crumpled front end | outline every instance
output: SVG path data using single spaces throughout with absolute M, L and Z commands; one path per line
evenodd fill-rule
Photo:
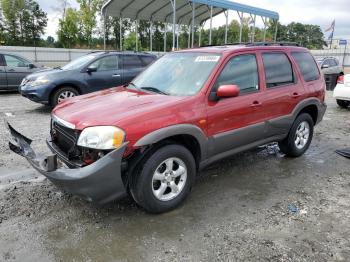
M 69 193 L 80 196 L 90 201 L 96 202 L 100 204 L 104 204 L 113 200 L 123 198 L 126 194 L 126 190 L 122 178 L 122 157 L 128 144 L 126 142 L 119 148 L 110 152 L 90 165 L 78 168 L 72 168 L 58 167 L 58 157 L 55 153 L 48 156 L 41 156 L 35 153 L 31 146 L 32 140 L 24 136 L 14 129 L 8 122 L 7 125 L 11 135 L 11 139 L 9 143 L 9 147 L 13 152 L 26 158 L 29 163 L 39 172 L 46 177 L 53 183 L 60 188 Z

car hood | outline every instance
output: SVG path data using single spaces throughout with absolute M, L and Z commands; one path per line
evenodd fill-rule
M 48 68 L 44 68 L 44 69 L 37 71 L 36 72 L 31 74 L 26 77 L 29 80 L 34 80 L 40 77 L 46 76 L 44 77 L 48 78 L 57 78 L 61 76 L 61 74 L 67 73 L 66 72 L 65 70 L 57 69 Z
M 123 128 L 123 124 L 126 121 L 145 121 L 152 116 L 152 112 L 157 113 L 161 112 L 165 115 L 167 111 L 160 111 L 177 104 L 182 100 L 186 99 L 186 97 L 167 96 L 165 95 L 142 92 L 121 87 L 118 87 L 69 99 L 67 101 L 60 104 L 53 110 L 53 114 L 57 117 L 71 124 L 75 125 L 76 129 L 81 130 L 87 127 L 94 126 L 108 125 L 117 126 Z

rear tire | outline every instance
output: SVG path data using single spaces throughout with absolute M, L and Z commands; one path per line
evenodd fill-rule
M 336 99 L 338 100 L 336 100 L 339 107 L 344 108 L 348 108 L 350 104 L 350 101 L 342 100 Z
M 80 95 L 79 94 L 79 93 L 75 88 L 67 86 L 68 87 L 62 87 L 55 91 L 51 98 L 51 103 L 49 104 L 53 107 L 54 107 L 65 99 Z
M 132 196 L 137 203 L 147 211 L 151 213 L 161 213 L 169 211 L 177 207 L 185 200 L 191 189 L 196 173 L 196 167 L 194 157 L 188 149 L 180 145 L 173 144 L 162 147 L 151 153 L 140 163 L 135 174 L 133 175 L 130 187 L 130 191 Z
M 279 142 L 279 146 L 281 151 L 285 154 L 290 157 L 298 157 L 304 154 L 309 147 L 313 136 L 314 122 L 311 116 L 306 113 L 302 113 L 297 117 L 292 126 L 287 137 L 283 141 Z

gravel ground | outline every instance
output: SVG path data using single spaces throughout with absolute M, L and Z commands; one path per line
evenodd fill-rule
M 0 125 L 0 261 L 228 261 L 350 261 L 350 160 L 337 155 L 334 150 L 350 146 L 350 110 L 339 109 L 328 92 L 328 109 L 323 122 L 316 128 L 314 140 L 308 152 L 298 159 L 289 159 L 280 154 L 277 146 L 271 145 L 240 154 L 215 164 L 203 172 L 187 201 L 179 209 L 162 215 L 151 215 L 138 208 L 130 198 L 102 207 L 98 207 L 72 196 L 62 193 L 43 177 L 31 169 L 25 160 L 9 152 L 4 124 Z M 15 94 L 1 93 L 0 98 L 0 117 L 9 121 L 26 135 L 34 139 L 36 150 L 46 151 L 44 140 L 48 134 L 50 109 L 31 102 Z

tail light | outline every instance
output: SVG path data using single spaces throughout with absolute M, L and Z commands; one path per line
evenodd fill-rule
M 344 75 L 340 75 L 339 77 L 338 75 L 337 84 L 344 84 Z

